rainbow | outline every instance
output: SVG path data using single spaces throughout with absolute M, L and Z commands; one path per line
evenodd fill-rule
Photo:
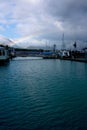
M 33 33 L 35 34 L 24 36 L 22 37 L 14 40 L 15 43 L 18 42 L 26 40 L 36 38 L 34 37 L 39 37 L 37 36 L 42 34 L 40 33 Z

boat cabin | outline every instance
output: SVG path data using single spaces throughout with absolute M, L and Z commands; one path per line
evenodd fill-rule
M 66 58 L 70 57 L 70 52 L 66 50 L 64 50 L 60 51 L 60 54 L 59 54 L 61 58 Z
M 1 61 L 5 61 L 9 60 L 9 54 L 8 50 L 4 47 L 0 47 L 0 63 Z

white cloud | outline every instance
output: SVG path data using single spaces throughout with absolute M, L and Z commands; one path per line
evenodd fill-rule
M 63 25 L 62 27 L 62 22 L 58 21 L 54 21 L 56 22 L 54 23 L 59 30 L 63 32 L 64 30 Z

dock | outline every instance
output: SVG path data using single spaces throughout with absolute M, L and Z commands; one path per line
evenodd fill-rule
M 82 58 L 84 59 L 80 58 L 82 59 L 78 58 L 73 59 L 71 58 L 61 58 L 61 60 L 73 61 L 78 62 L 82 62 L 87 63 L 87 59 L 86 59 Z
M 56 56 L 43 56 L 43 59 L 57 59 L 69 61 L 82 62 L 87 63 L 87 58 L 63 58 Z

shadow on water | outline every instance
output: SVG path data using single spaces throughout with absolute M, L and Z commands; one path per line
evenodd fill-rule
M 0 67 L 4 66 L 8 66 L 10 63 L 10 61 L 6 62 L 2 62 L 4 63 L 0 62 Z

